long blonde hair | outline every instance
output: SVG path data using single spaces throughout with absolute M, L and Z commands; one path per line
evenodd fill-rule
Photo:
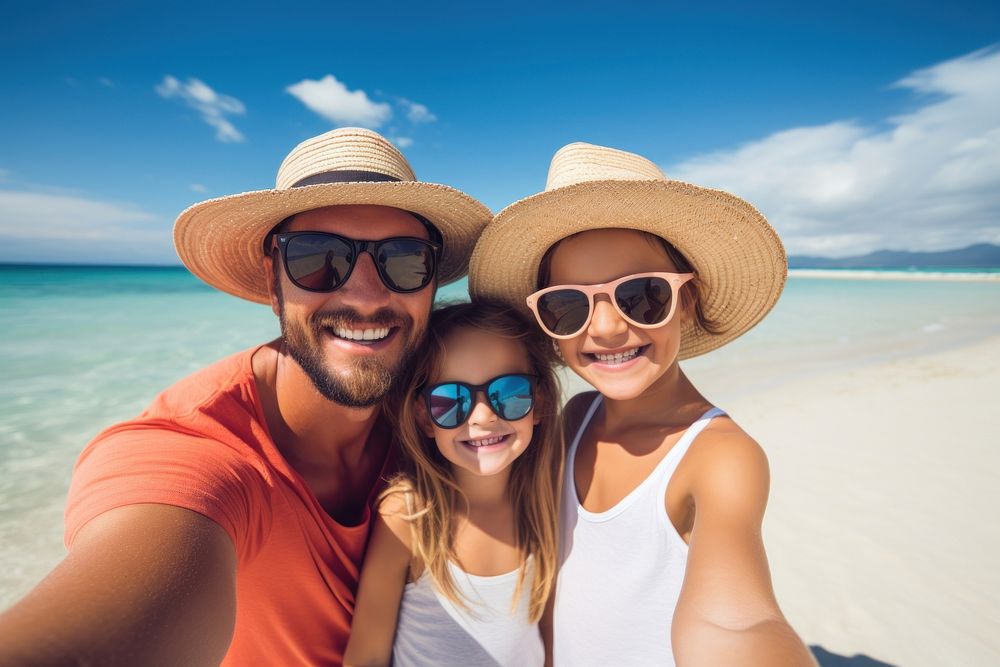
M 453 522 L 455 503 L 466 501 L 453 476 L 450 463 L 440 453 L 434 440 L 423 433 L 417 422 L 419 392 L 439 371 L 448 338 L 460 329 L 478 329 L 501 338 L 518 341 L 523 349 L 532 373 L 538 376 L 532 415 L 537 420 L 529 447 L 512 463 L 506 491 L 515 516 L 515 535 L 521 563 L 512 606 L 523 595 L 529 557 L 533 559 L 534 574 L 530 583 L 529 617 L 533 623 L 540 618 L 556 578 L 558 492 L 562 471 L 563 452 L 561 422 L 558 414 L 560 390 L 551 362 L 550 345 L 533 323 L 509 306 L 486 301 L 446 306 L 431 313 L 426 341 L 416 353 L 411 378 L 391 402 L 390 414 L 397 415 L 397 430 L 405 455 L 402 471 L 391 480 L 380 501 L 393 494 L 401 494 L 406 500 L 407 513 L 403 516 L 411 523 L 413 556 L 425 567 L 442 593 L 455 604 L 463 605 L 447 564 L 455 558 Z

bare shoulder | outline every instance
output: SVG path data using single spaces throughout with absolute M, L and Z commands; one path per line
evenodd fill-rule
M 412 517 L 418 509 L 412 486 L 407 483 L 396 480 L 379 500 L 378 509 L 378 519 L 375 526 L 375 531 L 385 531 L 392 534 L 401 545 L 408 551 L 412 551 Z
M 672 624 L 673 650 L 678 663 L 705 665 L 732 664 L 734 656 L 741 656 L 740 664 L 767 665 L 815 665 L 807 649 L 785 620 L 775 598 L 762 537 L 761 526 L 769 489 L 769 471 L 767 459 L 761 446 L 727 416 L 714 418 L 699 436 L 682 463 L 691 465 L 691 489 L 695 505 L 695 516 L 684 580 Z
M 732 509 L 763 513 L 769 490 L 769 467 L 766 454 L 759 444 L 728 416 L 719 416 L 712 420 L 700 435 L 686 458 L 686 475 L 690 481 L 690 487 L 696 503 L 704 508 L 706 504 Z
M 586 413 L 598 395 L 598 391 L 586 391 L 572 396 L 567 402 L 563 410 L 563 419 L 564 431 L 569 442 L 575 436 L 576 432 L 583 420 Z

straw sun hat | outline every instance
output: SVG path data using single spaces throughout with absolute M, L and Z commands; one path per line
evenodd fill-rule
M 408 161 L 387 139 L 370 130 L 344 127 L 307 140 L 295 147 L 279 166 L 275 189 L 250 192 L 208 200 L 191 206 L 179 215 L 174 228 L 174 241 L 178 255 L 190 271 L 209 284 L 232 295 L 260 303 L 268 303 L 262 244 L 267 233 L 282 220 L 296 213 L 332 205 L 367 204 L 394 207 L 415 213 L 429 220 L 441 234 L 444 246 L 437 270 L 440 285 L 457 280 L 466 273 L 468 259 L 475 240 L 492 214 L 482 203 L 449 186 L 417 181 Z
M 784 248 L 773 228 L 753 206 L 732 194 L 668 179 L 653 162 L 632 153 L 584 143 L 572 143 L 559 150 L 552 159 L 544 192 L 519 200 L 503 209 L 490 223 L 475 247 L 470 264 L 470 291 L 473 296 L 499 299 L 528 313 L 525 298 L 541 287 L 537 282 L 540 263 L 547 250 L 561 239 L 582 231 L 604 228 L 638 229 L 665 238 L 692 264 L 700 282 L 704 313 L 720 326 L 718 334 L 705 331 L 689 318 L 682 330 L 679 358 L 688 358 L 708 352 L 740 336 L 762 319 L 777 301 L 786 280 L 787 264 Z

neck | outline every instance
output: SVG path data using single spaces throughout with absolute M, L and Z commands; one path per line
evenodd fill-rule
M 380 407 L 354 408 L 338 404 L 322 396 L 302 369 L 283 349 L 276 340 L 264 348 L 254 358 L 255 376 L 264 398 L 268 427 L 277 447 L 293 466 L 299 468 L 298 464 L 321 467 L 330 466 L 356 458 L 363 451 L 380 413 Z
M 510 502 L 506 491 L 510 473 L 509 467 L 494 475 L 485 476 L 475 475 L 466 470 L 452 467 L 455 481 L 463 493 L 469 505 L 470 513 L 479 508 L 488 508 Z M 463 504 L 460 498 L 459 505 Z
M 630 399 L 620 400 L 605 397 L 604 421 L 606 432 L 611 433 L 625 429 L 650 426 L 657 427 L 686 427 L 710 405 L 689 380 L 675 361 L 660 378 L 638 396 Z

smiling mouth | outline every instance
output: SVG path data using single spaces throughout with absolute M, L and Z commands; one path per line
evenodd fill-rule
M 501 435 L 494 435 L 485 437 L 466 440 L 462 440 L 461 443 L 469 447 L 476 448 L 482 448 L 500 444 L 504 442 L 509 438 L 511 434 L 503 434 Z
M 378 343 L 387 339 L 395 331 L 395 327 L 380 327 L 358 328 L 337 327 L 326 327 L 324 330 L 336 338 L 349 341 L 353 343 L 370 345 Z
M 634 359 L 643 353 L 649 346 L 645 345 L 614 353 L 585 353 L 588 357 L 601 363 L 609 365 L 619 365 L 625 363 Z

